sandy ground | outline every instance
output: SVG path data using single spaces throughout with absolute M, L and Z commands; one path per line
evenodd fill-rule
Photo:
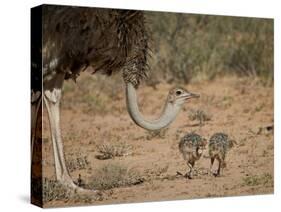
M 164 132 L 159 135 L 154 135 L 136 126 L 127 114 L 122 87 L 118 87 L 107 95 L 103 94 L 104 86 L 99 86 L 99 92 L 91 92 L 90 87 L 85 91 L 85 84 L 90 82 L 82 77 L 76 85 L 72 82 L 66 82 L 62 106 L 62 113 L 61 122 L 66 159 L 71 166 L 70 173 L 74 181 L 80 175 L 86 185 L 90 183 L 101 168 L 107 165 L 116 164 L 138 173 L 142 181 L 133 185 L 122 186 L 101 191 L 98 197 L 92 196 L 78 198 L 56 199 L 46 202 L 45 207 L 88 204 L 104 204 L 183 199 L 242 195 L 265 194 L 273 193 L 274 163 L 274 153 L 273 130 L 267 127 L 273 126 L 273 87 L 265 87 L 253 79 L 239 79 L 232 77 L 217 79 L 211 82 L 192 83 L 184 87 L 191 91 L 201 93 L 201 99 L 192 100 L 186 104 L 174 123 Z M 193 131 L 208 139 L 216 132 L 224 132 L 237 141 L 238 145 L 229 151 L 226 160 L 227 166 L 220 177 L 215 177 L 207 174 L 210 163 L 208 156 L 208 151 L 203 152 L 203 156 L 195 165 L 198 173 L 192 180 L 177 175 L 177 172 L 186 173 L 187 167 L 178 149 L 179 140 L 185 134 Z M 156 117 L 160 113 L 167 94 L 172 85 L 164 84 L 159 84 L 156 89 L 146 86 L 139 87 L 139 99 L 142 111 L 149 117 Z M 44 113 L 43 166 L 44 176 L 51 180 L 55 178 L 52 146 L 49 131 L 47 117 Z M 102 144 L 113 145 L 121 144 L 129 148 L 125 150 L 124 156 L 103 160 L 97 158 L 99 148 Z M 190 120 L 191 110 L 203 110 L 210 119 L 199 126 L 199 120 Z M 75 164 L 78 158 L 82 159 L 79 165 Z

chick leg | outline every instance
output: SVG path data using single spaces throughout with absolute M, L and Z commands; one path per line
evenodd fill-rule
M 189 161 L 187 164 L 189 168 L 189 171 L 186 175 L 188 179 L 192 179 L 193 172 L 193 168 L 195 163 L 194 161 Z
M 218 177 L 216 176 L 220 176 L 222 165 L 222 161 L 219 157 L 218 162 L 219 160 L 218 168 L 217 172 L 215 176 Z
M 211 161 L 209 171 L 210 176 L 212 173 L 212 169 L 215 158 L 213 157 L 211 157 Z

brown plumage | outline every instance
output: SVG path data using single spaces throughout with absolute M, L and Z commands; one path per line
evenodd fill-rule
M 213 174 L 216 176 L 219 176 L 221 171 L 224 167 L 226 167 L 225 159 L 228 151 L 233 147 L 236 142 L 235 140 L 231 140 L 227 134 L 221 133 L 215 133 L 215 134 L 211 136 L 209 143 L 209 154 L 211 159 L 210 172 L 211 170 L 215 159 L 217 159 L 219 163 L 217 171 Z
M 207 145 L 206 139 L 203 138 L 199 135 L 195 133 L 187 133 L 180 141 L 179 146 L 179 150 L 182 154 L 185 161 L 186 161 L 189 168 L 189 171 L 185 176 L 189 178 L 190 180 L 192 177 L 193 168 L 194 166 L 196 161 L 200 159 L 202 154 L 202 150 L 205 149 L 206 143 Z
M 45 5 L 42 10 L 43 14 L 43 71 L 44 77 L 55 71 L 66 73 L 65 78 L 71 78 L 75 80 L 79 75 L 79 73 L 89 67 L 92 67 L 93 73 L 99 72 L 105 74 L 110 75 L 114 72 L 123 70 L 123 77 L 126 82 L 130 82 L 137 87 L 141 80 L 147 76 L 148 37 L 145 27 L 145 19 L 142 11 L 94 8 Z
M 145 119 L 139 110 L 136 90 L 141 80 L 147 76 L 148 37 L 145 25 L 145 20 L 143 12 L 139 11 L 94 8 L 44 5 L 33 9 L 32 14 L 32 51 L 32 80 L 32 133 L 31 146 L 33 147 L 36 136 L 35 129 L 38 124 L 37 119 L 42 99 L 47 110 L 48 114 L 53 146 L 53 150 L 55 161 L 55 171 L 57 180 L 69 187 L 76 189 L 77 185 L 73 182 L 66 165 L 60 126 L 60 105 L 62 94 L 62 88 L 65 79 L 76 79 L 83 70 L 91 70 L 93 74 L 97 72 L 110 75 L 114 72 L 121 71 L 125 84 L 126 103 L 128 112 L 133 121 L 139 126 L 148 130 L 158 130 L 166 127 L 174 121 L 183 104 L 189 99 L 199 97 L 199 95 L 194 94 L 182 89 L 173 90 L 174 98 L 169 99 L 170 102 L 166 102 L 163 112 L 159 118 L 152 120 Z M 42 68 L 43 70 L 43 83 L 42 80 Z
M 145 18 L 142 11 L 109 9 L 67 6 L 47 5 L 43 5 L 32 9 L 31 14 L 31 91 L 32 124 L 31 131 L 32 136 L 31 141 L 31 158 L 33 154 L 33 147 L 37 136 L 36 131 L 39 122 L 37 121 L 40 116 L 40 106 L 43 99 L 48 113 L 52 137 L 54 157 L 59 159 L 55 162 L 56 177 L 59 181 L 70 187 L 76 187 L 68 172 L 65 161 L 60 129 L 60 103 L 62 94 L 61 90 L 65 79 L 76 79 L 82 71 L 88 70 L 94 73 L 98 72 L 103 74 L 110 75 L 115 72 L 122 71 L 123 78 L 126 85 L 130 84 L 135 88 L 137 88 L 141 80 L 147 76 L 148 67 L 147 62 L 148 50 L 148 37 L 145 25 Z

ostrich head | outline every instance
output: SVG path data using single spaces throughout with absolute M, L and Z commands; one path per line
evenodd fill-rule
M 183 88 L 173 88 L 175 89 L 171 89 L 168 95 L 168 102 L 174 105 L 175 106 L 181 107 L 188 99 L 195 98 L 199 98 L 200 96 L 199 94 L 195 94 L 190 92 Z
M 150 130 L 159 130 L 166 127 L 174 121 L 177 115 L 185 102 L 192 98 L 198 98 L 200 95 L 192 93 L 182 88 L 177 88 L 171 89 L 169 93 L 162 113 L 158 119 L 153 120 L 149 120 L 145 119 L 139 110 L 138 106 L 136 90 L 133 84 L 127 81 L 126 86 L 126 92 L 127 108 L 130 115 L 133 121 L 139 126 L 145 129 Z

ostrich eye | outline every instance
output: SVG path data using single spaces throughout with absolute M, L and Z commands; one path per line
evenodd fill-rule
M 178 90 L 177 89 L 176 94 L 178 96 L 182 94 L 182 91 Z

